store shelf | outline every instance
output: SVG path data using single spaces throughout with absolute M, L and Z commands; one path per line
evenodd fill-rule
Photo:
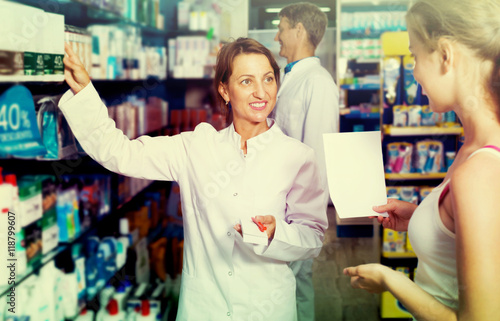
M 20 75 L 16 75 L 14 76 L 0 76 L 0 83 L 16 83 L 21 82 L 25 83 L 27 82 L 48 83 L 56 83 L 63 82 L 64 80 L 64 75 L 56 75 L 38 76 Z
M 385 135 L 396 136 L 414 136 L 437 135 L 462 135 L 463 131 L 462 127 L 443 127 L 431 126 L 427 127 L 423 126 L 419 127 L 398 127 L 389 125 L 385 125 L 383 132 Z
M 402 5 L 408 6 L 410 4 L 410 0 L 342 0 L 341 3 L 342 6 L 372 6 L 389 5 L 393 6 Z
M 88 27 L 86 25 L 104 23 L 118 23 L 139 28 L 145 33 L 151 36 L 164 36 L 168 33 L 165 30 L 159 29 L 149 25 L 128 19 L 122 15 L 117 11 L 99 6 L 94 3 L 74 0 L 53 0 L 50 4 L 45 1 L 31 0 L 13 0 L 16 2 L 42 9 L 47 12 L 62 14 L 66 17 L 65 23 L 79 27 Z
M 380 88 L 380 84 L 345 84 L 340 86 L 341 89 L 350 90 L 379 90 Z
M 420 173 L 386 173 L 385 175 L 385 179 L 388 180 L 420 180 L 439 179 L 443 179 L 446 175 L 446 173 L 430 173 L 426 174 Z
M 107 214 L 101 216 L 97 218 L 97 222 L 87 229 L 82 231 L 69 242 L 61 243 L 54 249 L 48 253 L 44 255 L 39 263 L 33 266 L 28 266 L 25 272 L 21 275 L 16 275 L 15 286 L 17 287 L 21 283 L 28 277 L 34 273 L 37 273 L 44 265 L 53 260 L 60 254 L 75 244 L 88 237 L 96 233 L 99 225 L 103 224 L 103 221 L 112 216 L 113 212 L 118 210 L 123 207 L 126 203 L 130 202 L 136 197 L 146 190 L 154 181 L 151 181 L 149 184 L 132 196 L 128 198 L 125 202 L 117 206 L 116 209 Z M 0 298 L 1 298 L 8 293 L 10 286 L 0 288 Z M 155 231 L 155 233 L 159 233 L 159 231 Z
M 378 112 L 374 113 L 370 113 L 352 112 L 344 114 L 344 117 L 348 119 L 372 119 L 376 120 L 380 119 L 380 115 Z
M 410 258 L 417 258 L 416 254 L 412 252 L 382 252 L 382 256 L 385 258 L 397 259 L 399 258 L 403 259 Z

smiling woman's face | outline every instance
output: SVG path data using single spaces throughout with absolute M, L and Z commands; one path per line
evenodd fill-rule
M 233 112 L 233 120 L 235 124 L 247 125 L 248 124 L 256 125 L 265 121 L 267 117 L 275 106 L 277 92 L 278 88 L 273 69 L 267 57 L 262 54 L 240 54 L 234 58 L 232 73 L 227 84 L 219 86 L 219 91 L 224 99 L 230 102 Z

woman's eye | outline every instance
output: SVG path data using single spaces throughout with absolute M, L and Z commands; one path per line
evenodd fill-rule
M 264 80 L 266 80 L 266 82 L 271 83 L 275 80 L 274 79 L 273 77 L 268 77 Z
M 246 85 L 250 84 L 250 80 L 248 79 L 246 79 L 241 82 L 241 83 L 245 85 Z

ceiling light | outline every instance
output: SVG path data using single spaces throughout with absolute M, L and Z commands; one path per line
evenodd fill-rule
M 267 13 L 278 13 L 280 12 L 282 8 L 266 8 L 265 11 Z M 320 7 L 319 9 L 323 12 L 330 12 L 331 10 L 331 8 L 329 7 Z
M 266 8 L 265 11 L 267 13 L 279 13 L 281 10 L 281 8 Z

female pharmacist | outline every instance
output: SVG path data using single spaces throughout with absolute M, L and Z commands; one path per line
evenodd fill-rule
M 143 136 L 131 141 L 116 129 L 82 65 L 70 48 L 66 46 L 65 69 L 66 80 L 71 88 L 61 99 L 60 106 L 76 137 L 89 155 L 110 170 L 125 175 L 148 179 L 176 181 L 180 184 L 185 235 L 184 258 L 180 299 L 177 320 L 209 321 L 234 320 L 296 320 L 295 279 L 286 262 L 317 256 L 321 248 L 324 231 L 327 226 L 324 195 L 313 150 L 296 140 L 288 137 L 267 117 L 275 105 L 279 79 L 279 68 L 270 51 L 254 40 L 241 38 L 224 46 L 218 55 L 214 82 L 221 106 L 232 110 L 233 124 L 218 133 L 210 124 L 202 123 L 192 132 L 185 132 L 175 136 L 151 137 Z M 267 229 L 263 244 L 243 243 L 240 221 L 249 222 L 254 215 Z
M 500 259 L 498 248 L 500 241 L 500 205 L 498 198 L 500 191 L 500 50 L 500 0 L 463 0 L 449 1 L 419 0 L 412 6 L 406 16 L 410 39 L 410 49 L 416 59 L 414 75 L 428 97 L 433 112 L 455 111 L 462 123 L 466 139 L 442 184 L 434 189 L 418 207 L 401 201 L 389 201 L 387 205 L 374 207 L 376 212 L 389 212 L 389 218 L 377 217 L 384 227 L 400 231 L 408 231 L 411 244 L 418 257 L 418 265 L 414 283 L 402 274 L 381 265 L 372 264 L 346 268 L 343 273 L 351 277 L 352 286 L 374 292 L 390 291 L 410 312 L 418 320 L 500 320 L 500 274 L 498 270 Z

